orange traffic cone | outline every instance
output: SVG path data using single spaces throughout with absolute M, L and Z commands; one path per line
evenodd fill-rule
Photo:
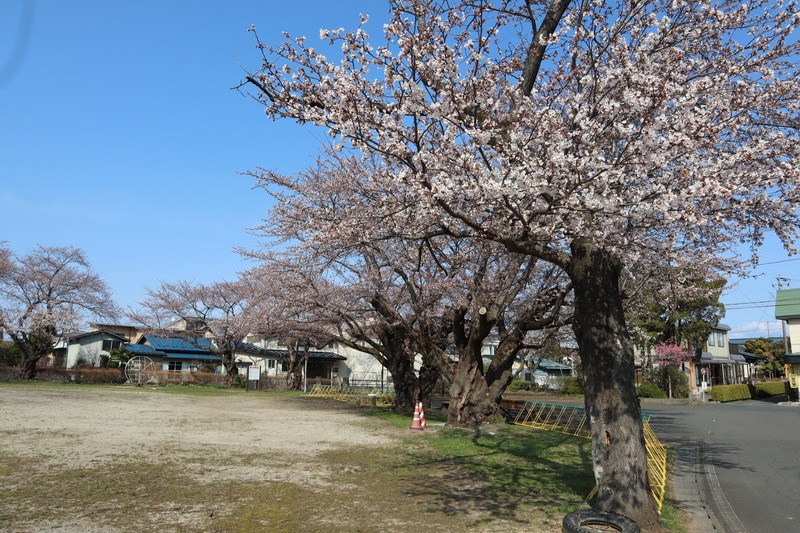
M 419 401 L 419 409 L 420 425 L 421 425 L 423 429 L 427 429 L 427 425 L 425 421 L 424 408 L 423 403 Z
M 414 416 L 412 426 L 408 429 L 415 430 L 423 430 L 424 428 L 420 421 L 420 403 L 415 403 L 415 409 Z

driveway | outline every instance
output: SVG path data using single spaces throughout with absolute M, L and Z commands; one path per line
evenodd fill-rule
M 729 533 L 779 533 L 800 532 L 800 406 L 778 405 L 778 399 L 762 401 L 755 400 L 722 404 L 708 404 L 697 406 L 644 405 L 643 412 L 653 415 L 651 425 L 662 442 L 677 448 L 696 447 L 702 451 L 710 491 L 708 495 L 715 513 Z

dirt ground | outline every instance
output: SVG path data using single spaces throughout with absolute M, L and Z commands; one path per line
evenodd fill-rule
M 218 396 L 200 396 L 166 393 L 131 387 L 101 388 L 77 387 L 40 388 L 0 387 L 0 450 L 7 462 L 36 465 L 31 475 L 88 468 L 101 469 L 106 465 L 126 463 L 135 477 L 138 461 L 143 465 L 161 459 L 183 465 L 184 473 L 220 483 L 229 481 L 278 482 L 286 481 L 307 486 L 326 482 L 325 463 L 316 461 L 315 457 L 326 450 L 389 444 L 393 433 L 378 421 L 360 417 L 353 409 L 307 400 L 281 398 L 252 393 Z M 0 522 L 0 531 L 24 532 L 59 530 L 79 532 L 110 530 L 91 519 L 66 517 L 37 519 L 13 520 L 10 509 L 4 509 L 5 515 Z M 22 485 L 16 480 L 17 492 L 24 493 Z M 2 488 L 7 493 L 16 489 L 13 485 Z M 225 456 L 245 458 L 241 460 L 225 460 Z M 203 455 L 217 460 L 198 461 Z M 11 477 L 13 464 L 4 471 Z M 29 498 L 19 505 L 31 505 Z

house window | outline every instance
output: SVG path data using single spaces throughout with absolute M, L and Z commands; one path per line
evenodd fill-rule
M 711 333 L 708 340 L 708 345 L 711 346 L 715 346 L 715 332 L 711 332 Z
M 281 362 L 281 371 L 284 372 L 288 372 L 289 370 L 289 366 L 287 362 Z
M 270 359 L 267 361 L 267 365 L 268 369 L 275 369 L 276 367 L 276 362 L 274 359 Z
M 182 370 L 182 362 L 180 361 L 169 361 L 169 365 L 168 368 L 169 372 L 181 372 Z
M 725 346 L 725 336 L 724 332 L 717 332 L 717 345 L 721 347 Z
M 119 350 L 122 346 L 122 342 L 117 340 L 102 340 L 102 351 L 109 352 L 112 350 Z
M 332 369 L 332 377 L 334 378 L 338 377 L 338 366 L 333 366 Z

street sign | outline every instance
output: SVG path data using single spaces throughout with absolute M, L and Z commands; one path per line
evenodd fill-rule
M 789 380 L 790 387 L 796 389 L 798 388 L 798 365 L 787 365 L 787 376 Z
M 248 381 L 260 381 L 260 377 L 261 367 L 254 365 L 248 367 Z

